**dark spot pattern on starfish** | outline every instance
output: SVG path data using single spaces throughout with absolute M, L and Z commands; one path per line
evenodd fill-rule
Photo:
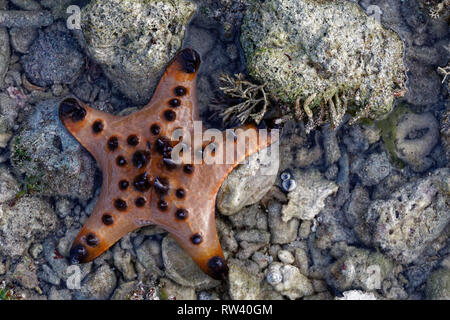
M 196 91 L 196 78 L 201 58 L 193 49 L 184 49 L 172 59 L 160 81 L 150 102 L 141 110 L 131 115 L 119 117 L 96 110 L 73 98 L 65 99 L 60 105 L 60 117 L 66 128 L 94 157 L 98 163 L 103 175 L 102 190 L 93 212 L 74 241 L 70 254 L 72 263 L 83 263 L 91 261 L 104 252 L 126 234 L 146 225 L 153 224 L 159 225 L 169 232 L 188 253 L 204 272 L 216 279 L 222 279 L 226 276 L 228 269 L 217 234 L 214 215 L 216 195 L 222 183 L 231 170 L 250 155 L 272 144 L 271 139 L 258 139 L 258 131 L 254 125 L 242 126 L 243 132 L 250 130 L 255 131 L 248 143 L 245 153 L 235 151 L 235 160 L 233 164 L 182 163 L 178 165 L 171 160 L 172 149 L 180 142 L 169 140 L 175 130 L 181 129 L 194 136 L 194 121 L 199 121 Z M 225 150 L 236 150 L 236 141 L 227 141 L 224 131 L 222 146 Z

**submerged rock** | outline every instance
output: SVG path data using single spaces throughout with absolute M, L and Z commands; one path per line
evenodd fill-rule
M 297 267 L 288 264 L 284 264 L 277 262 L 273 262 L 266 271 L 266 281 L 273 286 L 275 290 L 286 296 L 291 300 L 300 298 L 304 296 L 312 295 L 314 291 L 312 283 L 307 277 L 303 275 Z
M 450 220 L 450 208 L 448 198 L 450 190 L 450 171 L 447 167 L 435 171 L 429 176 L 407 184 L 395 191 L 388 200 L 375 200 L 370 205 L 366 217 L 366 223 L 371 229 L 373 243 L 382 249 L 391 257 L 403 263 L 410 263 L 419 257 L 428 244 L 439 236 Z
M 7 167 L 3 165 L 0 165 L 0 203 L 4 203 L 13 199 L 19 194 L 20 190 L 19 185 L 15 178 L 12 175 Z
M 289 221 L 285 222 L 282 218 L 282 212 L 281 214 L 282 206 L 279 202 L 271 202 L 268 207 L 268 224 L 270 229 L 271 237 L 271 244 L 286 244 L 294 241 L 297 237 L 299 226 L 299 220 L 295 218 L 291 218 Z
M 446 113 L 444 115 L 441 120 L 441 130 L 442 142 L 444 147 L 446 151 L 446 156 L 448 163 L 448 167 L 450 163 L 450 109 L 448 109 Z
M 233 259 L 228 262 L 229 268 L 229 293 L 232 300 L 275 300 L 281 299 L 280 295 L 263 282 L 263 275 L 257 271 L 257 267 L 255 263 L 247 260 L 239 260 Z
M 10 59 L 11 54 L 10 43 L 8 32 L 6 28 L 0 28 L 0 86 L 3 86 L 4 80 L 4 78 L 8 70 Z
M 94 60 L 101 65 L 106 75 L 119 90 L 135 104 L 144 104 L 148 102 L 168 62 L 181 47 L 185 31 L 185 27 L 195 10 L 195 5 L 189 1 L 181 0 L 118 0 L 105 1 L 93 0 L 82 11 L 82 27 L 87 46 L 87 51 Z
M 256 80 L 266 84 L 269 93 L 284 102 L 292 104 L 299 98 L 305 112 L 312 121 L 312 113 L 324 107 L 334 126 L 340 123 L 346 108 L 355 105 L 360 112 L 358 116 L 381 117 L 392 110 L 394 97 L 405 94 L 405 68 L 403 64 L 403 43 L 396 33 L 381 26 L 375 19 L 368 17 L 356 3 L 348 1 L 276 0 L 259 1 L 253 0 L 246 14 L 242 27 L 241 43 L 245 54 L 250 75 Z
M 393 276 L 394 268 L 395 265 L 393 261 L 386 258 L 380 253 L 367 251 L 369 250 L 350 247 L 346 251 L 346 253 L 334 263 L 330 267 L 330 271 L 327 280 L 328 283 L 340 291 L 344 291 L 352 289 L 361 288 L 365 291 L 381 290 L 382 283 L 385 279 Z
M 177 243 L 171 236 L 167 236 L 163 239 L 162 246 L 162 255 L 167 276 L 177 283 L 183 286 L 194 287 L 198 289 L 208 289 L 217 286 L 220 282 L 213 279 L 204 273 L 196 263 L 192 259 Z
M 15 269 L 13 273 L 12 278 L 20 283 L 24 288 L 31 289 L 38 287 L 39 283 L 36 271 L 37 267 L 31 259 L 27 257 L 23 257 L 18 264 Z
M 117 278 L 114 272 L 108 265 L 104 264 L 97 269 L 94 273 L 90 274 L 81 287 L 80 291 L 76 293 L 76 297 L 80 299 L 99 300 L 103 300 L 108 299 L 111 295 L 116 286 L 117 282 Z
M 91 198 L 94 184 L 95 170 L 95 162 L 83 148 L 65 129 L 58 117 L 58 100 L 47 100 L 37 105 L 34 113 L 30 115 L 22 131 L 12 139 L 11 148 L 11 161 L 16 173 L 25 176 L 24 180 L 29 190 L 43 195 L 54 196 L 68 196 L 83 199 Z
M 29 49 L 29 53 L 23 56 L 22 60 L 22 64 L 28 78 L 33 84 L 43 87 L 55 84 L 72 84 L 78 77 L 84 64 L 84 58 L 76 41 L 72 36 L 68 29 L 62 23 L 58 23 L 49 27 L 42 31 L 39 31 L 39 35 Z
M 427 281 L 426 288 L 426 295 L 427 299 L 436 300 L 450 300 L 450 269 L 442 268 L 437 270 L 431 274 Z
M 351 167 L 352 171 L 356 172 L 361 181 L 364 186 L 372 186 L 377 185 L 385 178 L 391 174 L 392 167 L 389 161 L 385 152 L 379 153 L 373 153 L 368 156 L 364 161 L 356 161 L 352 163 Z
M 439 123 L 431 113 L 416 114 L 410 113 L 405 113 L 398 121 L 396 128 L 395 148 L 397 157 L 409 164 L 414 171 L 422 172 L 428 169 L 433 163 L 431 159 L 427 157 L 439 140 Z
M 257 153 L 249 157 L 246 163 L 238 166 L 228 176 L 223 183 L 217 195 L 217 207 L 220 212 L 225 215 L 232 215 L 238 212 L 244 207 L 260 201 L 273 185 L 276 181 L 279 164 L 279 158 L 277 157 L 272 161 L 274 157 L 270 157 L 270 150 L 275 147 L 272 146 Z
M 57 217 L 50 205 L 45 201 L 35 197 L 24 196 L 18 199 L 14 205 L 4 202 L 0 208 L 0 253 L 6 256 L 15 257 L 22 255 L 29 247 L 31 243 L 42 240 L 57 229 L 58 221 Z
M 324 178 L 322 174 L 317 170 L 313 169 L 304 171 L 298 170 L 294 174 L 297 180 L 301 182 L 294 191 L 288 193 L 288 197 L 289 201 L 287 205 L 283 206 L 282 213 L 282 218 L 285 223 L 294 217 L 302 220 L 312 220 L 325 206 L 325 201 L 328 196 L 337 192 L 338 187 L 335 183 Z

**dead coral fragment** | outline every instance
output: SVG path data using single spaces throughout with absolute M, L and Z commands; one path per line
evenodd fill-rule
M 264 89 L 265 85 L 258 85 L 246 80 L 243 74 L 237 74 L 233 78 L 226 74 L 221 74 L 220 79 L 224 85 L 220 88 L 225 94 L 232 98 L 237 99 L 242 102 L 227 109 L 221 113 L 224 122 L 231 122 L 237 119 L 242 123 L 245 123 L 250 117 L 258 124 L 260 123 L 264 116 L 270 103 L 267 95 Z
M 445 82 L 448 76 L 450 76 L 450 64 L 449 64 L 445 67 L 438 67 L 437 69 L 438 73 L 443 75 L 444 76 L 442 82 L 442 83 L 446 83 Z
M 433 6 L 429 9 L 429 13 L 432 18 L 435 19 L 439 19 L 441 15 L 445 10 L 446 8 L 450 7 L 450 0 L 445 0 L 443 1 L 438 3 Z

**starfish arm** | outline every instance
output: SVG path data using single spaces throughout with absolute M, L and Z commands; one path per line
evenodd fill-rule
M 190 130 L 193 125 L 193 121 L 199 120 L 199 114 L 197 102 L 196 87 L 196 78 L 200 62 L 200 58 L 197 52 L 189 48 L 181 51 L 170 61 L 167 68 L 160 81 L 150 102 L 141 110 L 133 116 L 141 118 L 151 115 L 156 123 L 161 129 L 161 135 L 170 137 L 174 130 L 179 128 Z
M 89 218 L 77 236 L 72 245 L 70 253 L 70 260 L 71 264 L 84 263 L 91 261 L 103 253 L 120 239 L 129 233 L 138 228 L 134 222 L 125 215 L 120 214 L 107 203 L 100 198 Z
M 107 140 L 112 130 L 112 123 L 118 118 L 110 114 L 92 108 L 75 98 L 69 98 L 62 101 L 59 108 L 59 116 L 68 131 L 94 156 L 100 166 L 104 163 L 102 155 L 103 155 L 107 146 Z

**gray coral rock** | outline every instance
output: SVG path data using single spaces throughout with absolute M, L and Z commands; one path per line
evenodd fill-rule
M 20 104 L 17 99 L 13 99 L 8 95 L 4 93 L 0 93 L 0 148 L 5 148 L 13 134 L 13 128 L 15 124 L 15 121 L 20 111 Z
M 31 289 L 38 287 L 39 283 L 36 271 L 37 267 L 31 259 L 27 257 L 23 257 L 17 265 L 13 273 L 12 278 L 20 283 L 24 288 Z
M 162 254 L 164 265 L 166 269 L 166 275 L 175 282 L 183 286 L 194 287 L 198 289 L 208 289 L 217 286 L 220 282 L 211 278 L 203 272 L 200 268 L 192 259 L 177 243 L 171 236 L 167 236 L 163 239 L 162 246 Z
M 427 281 L 426 288 L 426 295 L 427 299 L 436 300 L 450 300 L 450 269 L 442 268 L 433 272 L 430 276 Z
M 299 226 L 299 219 L 293 218 L 286 222 L 282 218 L 282 213 L 281 215 L 282 205 L 277 202 L 271 202 L 268 207 L 268 224 L 270 229 L 271 237 L 271 243 L 276 244 L 285 244 L 294 241 L 297 237 Z
M 42 31 L 39 31 L 39 35 L 29 49 L 29 53 L 23 56 L 22 60 L 22 64 L 28 78 L 33 84 L 43 87 L 55 84 L 70 84 L 74 82 L 79 75 L 84 64 L 84 58 L 76 41 L 71 34 L 62 23 L 58 23 Z
M 10 41 L 7 29 L 5 28 L 0 28 L 0 86 L 3 86 L 4 82 L 4 78 L 8 70 L 10 60 L 11 52 L 10 45 Z
M 375 19 L 368 17 L 358 4 L 348 1 L 276 0 L 260 1 L 252 0 L 250 8 L 246 12 L 242 27 L 241 42 L 245 54 L 250 75 L 260 82 L 266 83 L 270 93 L 285 102 L 294 103 L 298 97 L 304 102 L 309 100 L 309 106 L 315 107 L 325 103 L 329 106 L 329 114 L 339 113 L 337 99 L 344 97 L 362 108 L 370 111 L 362 114 L 380 117 L 391 111 L 395 95 L 404 95 L 405 79 L 405 68 L 403 64 L 403 44 L 399 36 L 394 32 L 384 28 Z M 329 103 L 335 97 L 334 104 Z
M 22 255 L 29 247 L 31 243 L 42 240 L 50 234 L 55 231 L 58 225 L 58 220 L 51 206 L 45 201 L 35 197 L 24 196 L 18 199 L 14 205 L 7 203 L 2 204 L 0 208 L 0 252 L 6 256 L 15 257 Z
M 352 289 L 356 289 L 361 288 L 365 291 L 371 291 L 380 290 L 383 280 L 393 276 L 394 268 L 395 265 L 393 261 L 388 259 L 379 253 L 353 247 L 349 247 L 345 254 L 329 267 L 329 273 L 327 277 L 328 284 L 341 291 L 346 291 Z
M 38 30 L 34 28 L 12 28 L 10 31 L 11 40 L 11 44 L 14 49 L 18 52 L 25 54 L 28 53 L 30 47 L 35 40 L 38 35 Z
M 135 104 L 144 104 L 149 101 L 158 81 L 164 70 L 167 63 L 181 47 L 185 32 L 185 27 L 195 10 L 195 5 L 189 1 L 181 0 L 118 0 L 105 1 L 93 0 L 82 11 L 82 27 L 87 46 L 87 51 L 94 60 L 102 66 L 104 72 L 117 88 Z
M 450 108 L 448 108 L 448 109 L 441 119 L 441 129 L 442 143 L 446 151 L 446 157 L 448 162 L 448 166 L 450 166 Z
M 159 284 L 161 288 L 161 296 L 167 299 L 172 300 L 196 300 L 195 288 L 191 287 L 181 286 L 166 278 L 161 278 Z
M 117 278 L 114 272 L 108 265 L 104 264 L 98 268 L 95 272 L 89 275 L 82 285 L 80 291 L 76 293 L 76 297 L 80 299 L 99 300 L 103 300 L 108 299 L 111 295 L 116 286 L 117 282 Z
M 278 262 L 274 262 L 270 264 L 266 271 L 266 281 L 274 287 L 276 291 L 287 297 L 292 300 L 311 295 L 315 292 L 311 281 L 307 277 L 303 275 L 297 267 L 287 264 L 283 264 Z
M 428 169 L 433 163 L 431 159 L 427 157 L 439 140 L 439 123 L 431 113 L 415 114 L 411 113 L 407 113 L 399 119 L 396 127 L 395 148 L 397 156 L 402 160 L 409 164 L 414 171 L 422 172 Z
M 254 154 L 248 158 L 246 163 L 240 165 L 232 171 L 222 184 L 217 196 L 217 207 L 220 212 L 225 215 L 232 215 L 238 212 L 244 207 L 260 201 L 273 185 L 276 181 L 279 164 L 279 158 L 272 155 L 270 150 L 274 150 L 279 145 L 277 144 Z
M 262 300 L 266 299 L 273 300 L 277 300 L 281 299 L 281 296 L 263 282 L 263 275 L 258 272 L 258 268 L 255 263 L 247 260 L 240 260 L 232 259 L 228 262 L 229 268 L 229 293 L 232 300 Z
M 32 186 L 32 191 L 43 195 L 54 196 L 66 196 L 83 199 L 89 199 L 92 195 L 96 166 L 94 160 L 83 148 L 67 131 L 62 124 L 58 116 L 58 100 L 48 100 L 40 103 L 36 106 L 34 113 L 29 116 L 21 132 L 12 139 L 11 150 L 11 159 L 15 172 L 19 175 L 25 175 L 25 181 Z
M 20 191 L 19 185 L 15 178 L 12 175 L 7 167 L 3 165 L 0 165 L 0 203 L 4 203 L 8 201 L 13 199 L 17 196 Z
M 444 168 L 435 171 L 429 176 L 407 184 L 401 187 L 387 200 L 376 200 L 371 203 L 367 212 L 366 221 L 373 233 L 372 242 L 381 248 L 391 257 L 403 263 L 410 263 L 419 257 L 428 244 L 439 236 L 450 220 L 450 209 L 448 199 L 448 195 L 450 191 L 450 169 Z
M 377 185 L 385 178 L 391 173 L 392 167 L 387 156 L 385 152 L 379 153 L 373 153 L 368 156 L 364 161 L 356 161 L 352 163 L 351 168 L 352 171 L 356 171 L 356 173 L 364 186 L 372 186 Z
M 332 181 L 326 180 L 319 171 L 314 169 L 304 171 L 302 170 L 297 170 L 294 174 L 296 178 L 300 182 L 296 189 L 287 194 L 289 201 L 287 205 L 283 206 L 282 213 L 282 218 L 285 223 L 294 217 L 302 220 L 312 220 L 325 206 L 325 201 L 327 197 L 337 192 L 338 186 Z

